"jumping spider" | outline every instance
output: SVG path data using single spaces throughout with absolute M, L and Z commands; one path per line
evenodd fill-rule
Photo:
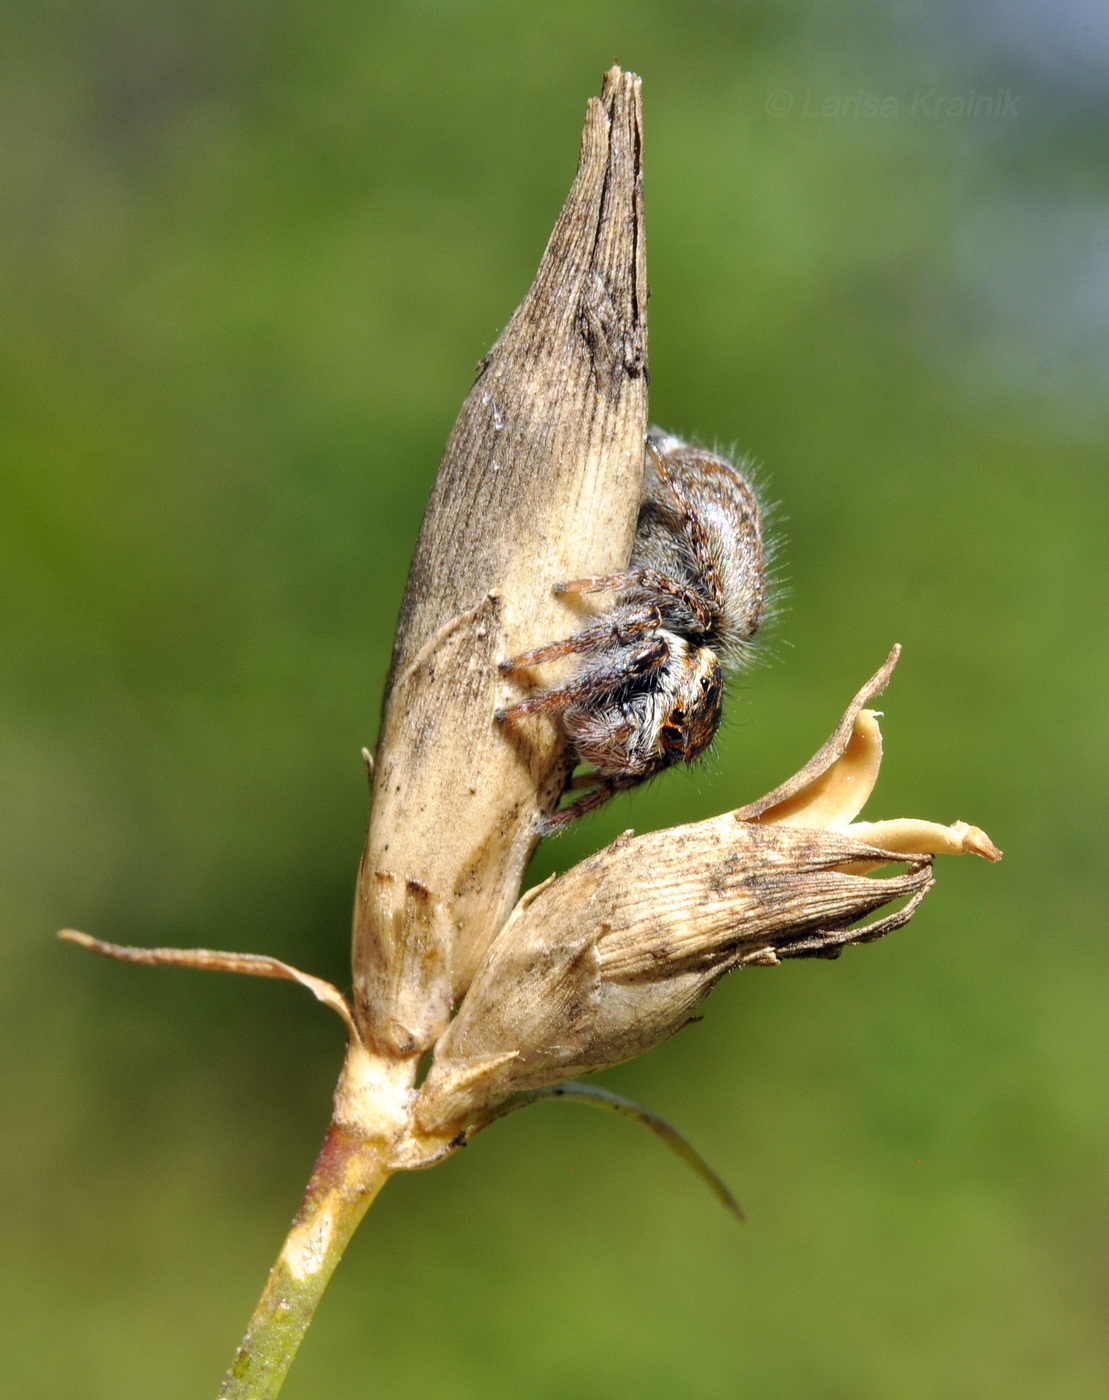
M 741 471 L 726 459 L 652 428 L 646 440 L 646 482 L 629 569 L 623 573 L 555 584 L 558 594 L 612 593 L 614 602 L 591 625 L 569 637 L 500 662 L 502 671 L 513 673 L 575 655 L 588 658 L 566 684 L 537 692 L 496 712 L 498 722 L 514 722 L 540 713 L 558 713 L 577 760 L 592 764 L 593 771 L 571 781 L 571 787 L 591 786 L 588 794 L 543 818 L 540 830 L 548 834 L 675 763 L 697 760 L 711 742 L 722 720 L 723 666 L 731 670 L 743 663 L 766 608 L 766 576 L 761 515 L 757 499 Z

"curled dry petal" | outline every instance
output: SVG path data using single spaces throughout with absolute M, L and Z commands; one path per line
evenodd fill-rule
M 959 821 L 948 826 L 917 819 L 894 819 L 870 823 L 854 823 L 844 828 L 846 833 L 872 845 L 909 857 L 927 854 L 975 854 L 995 864 L 1002 859 L 1002 853 L 981 828 Z M 873 869 L 869 865 L 847 867 L 854 871 Z
M 1003 856 L 983 830 L 960 821 L 947 826 L 917 819 L 899 819 L 876 822 L 854 822 L 876 783 L 882 756 L 882 742 L 877 713 L 863 707 L 886 686 L 901 650 L 895 646 L 880 670 L 858 692 L 833 735 L 803 769 L 767 796 L 735 812 L 737 819 L 760 824 L 814 826 L 844 831 L 857 839 L 905 857 L 973 853 L 995 863 Z M 876 862 L 855 862 L 844 868 L 858 874 L 876 868 Z
M 894 645 L 882 666 L 857 693 L 831 736 L 803 768 L 766 796 L 735 811 L 738 820 L 824 827 L 842 827 L 855 820 L 875 785 L 883 752 L 876 714 L 863 708 L 887 686 L 902 649 Z
M 999 854 L 982 832 L 962 824 L 947 828 L 921 821 L 851 825 L 876 778 L 881 741 L 875 718 L 864 705 L 885 683 L 897 659 L 897 650 L 855 698 L 834 734 L 801 772 L 756 804 L 703 822 L 637 837 L 627 833 L 606 849 L 522 899 L 480 967 L 458 1014 L 436 1046 L 434 1062 L 416 1104 L 416 1124 L 428 1139 L 449 1137 L 512 1095 L 628 1060 L 681 1029 L 722 974 L 744 964 L 772 965 L 787 957 L 836 956 L 847 943 L 871 941 L 906 923 L 931 885 L 931 854 L 969 850 L 995 860 Z M 860 927 L 858 921 L 896 900 L 907 901 L 891 914 Z M 868 878 L 864 873 L 893 862 L 908 868 L 885 879 Z

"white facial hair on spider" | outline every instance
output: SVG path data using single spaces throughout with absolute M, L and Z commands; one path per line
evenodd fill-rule
M 766 569 L 761 510 L 744 472 L 723 457 L 652 428 L 647 437 L 645 487 L 629 569 L 624 573 L 555 584 L 558 594 L 612 593 L 612 600 L 591 625 L 564 639 L 501 661 L 501 669 L 512 674 L 572 656 L 583 657 L 581 668 L 563 685 L 539 691 L 496 712 L 498 721 L 514 723 L 536 714 L 558 714 L 578 761 L 594 765 L 575 785 L 591 784 L 592 791 L 542 820 L 543 833 L 555 831 L 614 796 L 679 762 L 693 762 L 708 748 L 722 720 L 723 672 L 743 664 L 766 611 Z

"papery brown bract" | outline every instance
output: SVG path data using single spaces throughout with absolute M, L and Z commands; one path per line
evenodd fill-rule
M 785 956 L 833 955 L 847 942 L 876 937 L 910 917 L 911 907 L 862 930 L 849 927 L 888 902 L 910 895 L 916 902 L 931 885 L 930 860 L 920 859 L 904 874 L 880 880 L 845 873 L 837 867 L 860 859 L 880 863 L 906 859 L 837 833 L 804 828 L 751 826 L 729 814 L 701 823 L 619 842 L 554 881 L 517 912 L 496 941 L 456 1017 L 436 1046 L 434 1062 L 416 1105 L 417 1124 L 427 1134 L 448 1132 L 512 1094 L 632 1059 L 682 1028 L 722 974 L 745 963 L 774 963 Z

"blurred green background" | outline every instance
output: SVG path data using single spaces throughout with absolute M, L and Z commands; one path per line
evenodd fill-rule
M 767 662 L 734 686 L 727 728 L 711 761 L 623 799 L 540 853 L 537 874 L 566 866 L 619 831 L 703 816 L 757 796 L 807 758 L 895 639 L 906 653 L 884 702 L 887 764 L 869 815 L 977 821 L 1006 849 L 1002 867 L 952 860 L 911 928 L 838 961 L 743 972 L 719 987 L 701 1024 L 603 1081 L 673 1118 L 732 1183 L 751 1215 L 741 1230 L 653 1139 L 573 1105 L 545 1105 L 504 1123 L 440 1169 L 391 1182 L 342 1264 L 287 1386 L 289 1400 L 818 1396 L 825 1400 L 1076 1400 L 1109 1394 L 1109 955 L 1105 928 L 1107 505 L 1109 314 L 1109 18 L 1078 0 L 954 3 L 397 3 L 290 0 L 16 0 L 0 16 L 1 673 L 0 678 L 2 1393 L 24 1400 L 213 1395 L 275 1255 L 326 1124 L 343 1038 L 340 1023 L 293 986 L 104 964 L 52 939 L 63 924 L 116 940 L 265 950 L 346 985 L 349 910 L 367 803 L 358 747 L 371 741 L 408 559 L 443 443 L 481 357 L 525 291 L 573 173 L 584 104 L 614 57 L 644 75 L 654 421 L 756 454 L 778 513 L 784 595 Z

